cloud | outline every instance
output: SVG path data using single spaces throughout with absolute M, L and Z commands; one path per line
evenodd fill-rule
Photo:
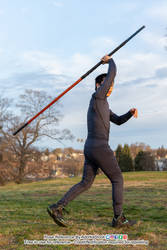
M 159 127 L 162 132 L 166 130 L 165 125 L 167 123 L 166 112 L 167 101 L 166 97 L 167 81 L 167 70 L 166 57 L 157 51 L 159 46 L 155 45 L 155 50 L 149 50 L 142 53 L 136 52 L 129 54 L 128 50 L 119 53 L 119 57 L 115 57 L 118 71 L 116 78 L 114 90 L 111 96 L 108 100 L 111 108 L 114 112 L 121 115 L 134 106 L 138 108 L 140 117 L 136 120 L 132 120 L 119 128 L 112 126 L 111 130 L 113 141 L 118 142 L 118 140 L 130 142 L 134 135 L 135 140 L 143 141 L 147 142 L 149 136 L 153 138 Z M 90 46 L 91 50 L 89 54 L 80 53 L 78 52 L 65 59 L 59 58 L 56 52 L 52 52 L 48 53 L 43 51 L 26 51 L 16 59 L 18 65 L 15 69 L 16 71 L 10 77 L 0 79 L 1 92 L 6 90 L 7 95 L 15 96 L 17 100 L 18 93 L 22 93 L 24 89 L 35 89 L 44 90 L 55 97 L 68 87 L 83 74 L 87 72 L 90 68 L 96 64 L 97 60 L 96 56 L 100 54 L 98 48 L 102 51 L 105 46 L 114 47 L 114 41 L 110 38 L 101 37 L 93 40 Z M 79 135 L 83 138 L 86 138 L 87 129 L 86 124 L 86 116 L 90 98 L 94 90 L 94 76 L 102 71 L 106 71 L 108 66 L 105 65 L 100 67 L 82 82 L 61 99 L 63 106 L 62 110 L 64 117 L 61 123 L 61 127 L 67 127 L 67 124 L 74 135 Z M 149 45 L 149 40 L 155 38 L 154 34 L 149 33 L 144 39 Z M 100 43 L 107 44 L 103 47 Z M 99 43 L 96 48 L 96 42 Z M 162 43 L 158 41 L 157 44 Z M 131 139 L 128 138 L 132 135 Z
M 8 78 L 4 79 L 0 79 L 1 86 L 9 92 L 15 91 L 19 93 L 25 89 L 28 88 L 43 90 L 58 94 L 68 87 L 91 67 L 95 64 L 90 53 L 90 55 L 76 53 L 64 62 L 62 59 L 58 58 L 56 54 L 37 51 L 30 51 L 24 53 L 22 57 L 19 58 L 25 71 L 17 72 Z M 151 91 L 156 90 L 156 92 L 163 96 L 166 87 L 167 67 L 166 61 L 159 55 L 151 53 L 141 54 L 137 53 L 127 57 L 118 59 L 117 62 L 118 73 L 116 79 L 115 87 L 117 92 L 117 97 L 120 101 L 124 99 L 122 90 L 128 89 L 129 93 L 137 99 L 139 95 L 143 94 L 143 90 L 147 93 L 149 88 Z M 72 93 L 76 93 L 77 97 L 84 95 L 90 97 L 90 93 L 94 91 L 94 74 L 92 74 L 87 79 L 72 91 Z M 103 66 L 96 71 L 96 75 L 100 70 L 104 70 Z M 25 70 L 27 69 L 32 70 L 28 72 Z M 146 101 L 145 97 L 142 98 Z M 82 104 L 81 107 L 85 107 Z M 83 104 L 84 100 L 82 100 Z
M 97 56 L 101 55 L 101 57 L 105 55 L 106 53 L 110 53 L 112 48 L 116 47 L 116 43 L 112 37 L 97 37 L 92 40 L 90 44 L 92 52 L 91 53 Z M 99 59 L 101 59 L 100 57 Z
M 117 61 L 118 75 L 117 73 L 118 80 L 119 82 L 135 80 L 136 79 L 149 77 L 153 77 L 158 67 L 164 67 L 166 66 L 166 62 L 165 57 L 164 57 L 160 54 L 155 53 L 151 52 L 147 52 L 149 53 L 138 53 L 127 56 L 128 55 L 123 55 L 126 57 L 122 58 L 118 58 Z
M 126 80 L 122 82 L 122 83 L 117 86 L 118 88 L 134 86 L 137 87 L 135 86 L 139 85 L 143 87 L 143 84 L 146 87 L 158 87 L 160 85 L 159 80 L 167 80 L 167 65 L 165 65 L 160 67 L 159 67 L 154 71 L 152 76 L 147 77 L 140 77 L 132 80 L 126 81 Z M 157 82 L 157 83 L 154 82 L 158 81 Z M 166 83 L 166 82 L 167 81 L 163 82 Z
M 5 10 L 1 8 L 0 11 L 0 16 L 4 15 L 5 11 Z
M 8 78 L 0 79 L 0 91 L 6 93 L 7 97 L 11 97 L 15 96 L 16 100 L 20 94 L 24 92 L 25 89 L 31 89 L 36 90 L 45 91 L 52 95 L 53 97 L 56 96 L 66 89 L 71 79 L 67 76 L 58 74 L 50 74 L 44 71 L 36 71 L 32 72 L 16 73 L 15 74 Z
M 22 15 L 25 15 L 29 13 L 30 9 L 27 7 L 22 7 L 21 10 Z
M 24 62 L 32 67 L 33 66 L 43 69 L 49 73 L 57 74 L 61 74 L 62 72 L 62 64 L 61 60 L 59 60 L 55 54 L 53 55 L 50 53 L 48 53 L 40 51 L 28 51 L 23 53 L 22 58 L 19 58 Z
M 166 2 L 162 3 L 164 2 L 161 2 L 155 5 L 151 8 L 149 8 L 147 12 L 148 14 L 149 15 L 154 18 L 158 18 L 158 19 L 163 21 L 167 21 L 167 6 Z
M 61 1 L 54 1 L 51 3 L 55 6 L 53 7 L 58 7 L 59 8 L 64 6 L 64 3 Z
M 154 48 L 159 49 L 164 49 L 165 45 L 166 47 L 167 42 L 167 38 L 164 36 L 160 37 L 159 35 L 149 31 L 146 31 L 142 36 L 143 41 L 153 48 L 156 49 Z
M 163 67 L 157 69 L 156 73 L 156 77 L 163 79 L 161 78 L 167 78 L 167 65 Z

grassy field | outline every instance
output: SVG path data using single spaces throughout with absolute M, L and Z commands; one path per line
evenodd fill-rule
M 5 186 L 0 187 L 0 249 L 92 249 L 167 249 L 167 172 L 132 172 L 128 173 L 124 173 L 124 213 L 130 219 L 135 219 L 139 222 L 130 229 L 113 229 L 110 225 L 113 216 L 112 205 L 112 200 L 111 185 L 108 179 L 104 175 L 97 176 L 95 182 L 89 190 L 79 196 L 66 207 L 70 214 L 66 215 L 70 224 L 69 228 L 58 227 L 47 214 L 46 207 L 50 204 L 54 203 L 74 184 L 81 180 L 79 177 L 59 179 L 17 185 L 12 183 Z M 50 235 L 81 235 L 124 234 L 128 234 L 128 240 L 141 240 L 139 239 L 149 240 L 149 246 L 98 246 L 82 245 L 52 246 L 24 245 L 24 240 L 42 240 L 45 234 Z

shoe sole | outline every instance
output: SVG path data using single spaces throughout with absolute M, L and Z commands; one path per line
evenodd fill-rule
M 126 223 L 118 224 L 113 225 L 115 224 L 112 224 L 112 227 L 118 228 L 123 227 L 130 227 L 137 223 L 137 221 L 133 220 L 129 221 L 130 222 L 127 221 Z
M 54 221 L 57 225 L 64 227 L 66 227 L 68 226 L 64 223 L 57 217 L 51 212 L 49 208 L 47 208 L 47 211 L 50 216 Z
M 113 225 L 111 226 L 115 228 L 128 227 L 128 228 L 131 227 L 137 223 L 138 222 L 133 222 L 129 224 L 127 223 L 119 225 L 115 225 L 115 226 Z

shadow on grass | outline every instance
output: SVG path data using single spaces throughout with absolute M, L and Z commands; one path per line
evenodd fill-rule
M 102 220 L 97 220 L 99 221 L 92 219 L 88 219 L 80 218 L 82 219 L 72 218 L 72 221 L 76 223 L 76 224 L 81 223 L 91 224 L 92 226 L 92 224 L 97 225 L 103 225 L 107 222 L 106 221 Z

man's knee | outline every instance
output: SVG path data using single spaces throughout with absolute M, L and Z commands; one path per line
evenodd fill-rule
M 123 184 L 123 177 L 122 173 L 120 169 L 119 169 L 112 174 L 111 182 L 117 182 L 118 184 L 118 182 L 122 184 Z
M 120 182 L 123 183 L 123 176 L 121 172 L 120 171 L 119 177 L 118 177 Z
M 83 179 L 80 184 L 82 185 L 82 186 L 85 190 L 90 188 L 93 182 L 93 179 Z

